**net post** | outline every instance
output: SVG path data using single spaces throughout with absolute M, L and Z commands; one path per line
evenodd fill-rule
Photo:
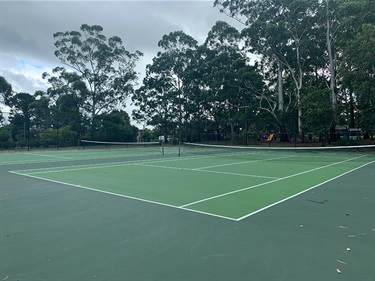
M 165 142 L 161 141 L 162 153 L 163 156 L 164 154 L 164 143 Z

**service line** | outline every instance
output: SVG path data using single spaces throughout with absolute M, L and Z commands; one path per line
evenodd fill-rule
M 365 155 L 357 157 L 338 162 L 333 163 L 323 166 L 312 169 L 280 178 L 266 182 L 260 184 L 254 185 L 244 188 L 229 192 L 210 197 L 193 202 L 180 206 L 181 208 L 185 208 L 196 204 L 211 200 L 226 196 L 237 193 L 249 190 L 258 187 L 266 185 L 280 181 L 298 176 L 308 173 L 312 172 L 332 166 L 337 165 L 357 159 L 365 157 L 367 155 Z

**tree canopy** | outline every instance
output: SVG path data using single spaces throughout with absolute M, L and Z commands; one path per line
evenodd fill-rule
M 214 7 L 243 24 L 239 30 L 224 21 L 215 22 L 202 43 L 183 31 L 172 31 L 162 36 L 154 45 L 160 49 L 146 67 L 143 81 L 138 86 L 136 65 L 142 55 L 140 51 L 128 52 L 119 36 L 105 37 L 102 26 L 82 24 L 79 31 L 58 32 L 53 34 L 56 56 L 61 63 L 50 72 L 42 74 L 51 86 L 45 91 L 40 91 L 33 94 L 14 92 L 4 77 L 0 77 L 1 103 L 9 107 L 11 112 L 7 123 L 3 122 L 0 131 L 1 146 L 22 146 L 29 142 L 39 145 L 71 145 L 79 138 L 85 138 L 109 141 L 136 141 L 137 130 L 132 121 L 151 127 L 154 134 L 147 133 L 147 140 L 158 140 L 158 135 L 171 136 L 180 141 L 228 141 L 246 143 L 261 139 L 263 134 L 276 133 L 280 142 L 298 138 L 300 142 L 328 137 L 328 141 L 333 142 L 344 135 L 340 128 L 361 128 L 367 138 L 375 135 L 375 52 L 375 7 L 372 0 L 244 0 L 214 0 Z M 130 100 L 134 108 L 131 117 L 124 110 Z
M 74 31 L 58 32 L 53 35 L 56 49 L 55 55 L 69 70 L 62 67 L 56 67 L 53 71 L 57 76 L 44 75 L 48 80 L 52 86 L 49 94 L 54 95 L 68 94 L 73 92 L 81 101 L 80 107 L 92 118 L 99 113 L 108 111 L 125 105 L 126 98 L 133 93 L 134 87 L 137 77 L 135 69 L 136 62 L 142 54 L 139 50 L 134 53 L 127 51 L 123 45 L 121 38 L 117 36 L 113 36 L 109 38 L 102 34 L 103 28 L 98 25 L 91 26 L 84 24 L 80 26 L 80 31 Z M 62 92 L 62 85 L 65 91 Z

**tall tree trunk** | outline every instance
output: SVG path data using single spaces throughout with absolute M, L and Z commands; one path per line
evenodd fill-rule
M 349 97 L 349 107 L 350 113 L 349 128 L 355 128 L 355 117 L 354 106 L 354 102 L 353 91 L 350 90 Z
M 279 104 L 279 108 L 278 108 L 280 112 L 284 112 L 284 107 L 283 90 L 283 79 L 282 74 L 283 70 L 282 65 L 279 59 L 278 62 L 278 90 Z
M 298 131 L 298 137 L 299 141 L 303 141 L 304 137 L 303 135 L 302 124 L 302 114 L 303 114 L 301 106 L 301 90 L 303 86 L 303 66 L 301 60 L 302 62 L 300 51 L 300 41 L 298 38 L 294 38 L 295 42 L 296 52 L 296 58 L 297 66 L 295 69 L 289 62 L 284 59 L 282 62 L 287 68 L 293 80 L 295 87 L 295 94 L 297 103 L 298 115 L 297 113 Z
M 281 62 L 279 59 L 278 64 L 278 94 L 279 100 L 278 107 L 280 118 L 281 121 L 279 126 L 280 128 L 280 142 L 289 142 L 289 139 L 285 123 L 283 116 L 284 116 L 284 110 L 283 81 L 282 72 L 283 74 L 283 67 Z
M 331 27 L 329 5 L 329 1 L 327 0 L 326 3 L 326 42 L 329 62 L 330 80 L 330 84 L 329 86 L 331 94 L 332 118 L 330 129 L 330 134 L 329 141 L 336 141 L 336 126 L 338 123 L 337 108 L 336 83 L 336 72 L 337 54 L 333 50 L 333 42 L 332 44 L 333 37 Z
M 336 111 L 336 106 L 337 102 L 335 88 L 336 67 L 336 53 L 334 56 L 333 51 L 332 36 L 331 31 L 331 27 L 329 19 L 329 13 L 328 0 L 327 3 L 327 20 L 326 39 L 327 49 L 329 61 L 330 81 L 331 101 L 332 108 L 335 113 Z

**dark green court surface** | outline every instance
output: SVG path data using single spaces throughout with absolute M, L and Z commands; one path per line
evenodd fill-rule
M 0 154 L 0 280 L 148 280 L 234 280 L 310 280 L 375 280 L 375 159 L 373 154 L 359 153 L 312 154 L 284 152 L 280 154 L 265 152 L 216 155 L 184 155 L 180 156 L 140 153 L 123 155 L 119 152 L 108 152 L 107 156 L 88 150 L 75 156 L 74 152 L 52 151 Z

